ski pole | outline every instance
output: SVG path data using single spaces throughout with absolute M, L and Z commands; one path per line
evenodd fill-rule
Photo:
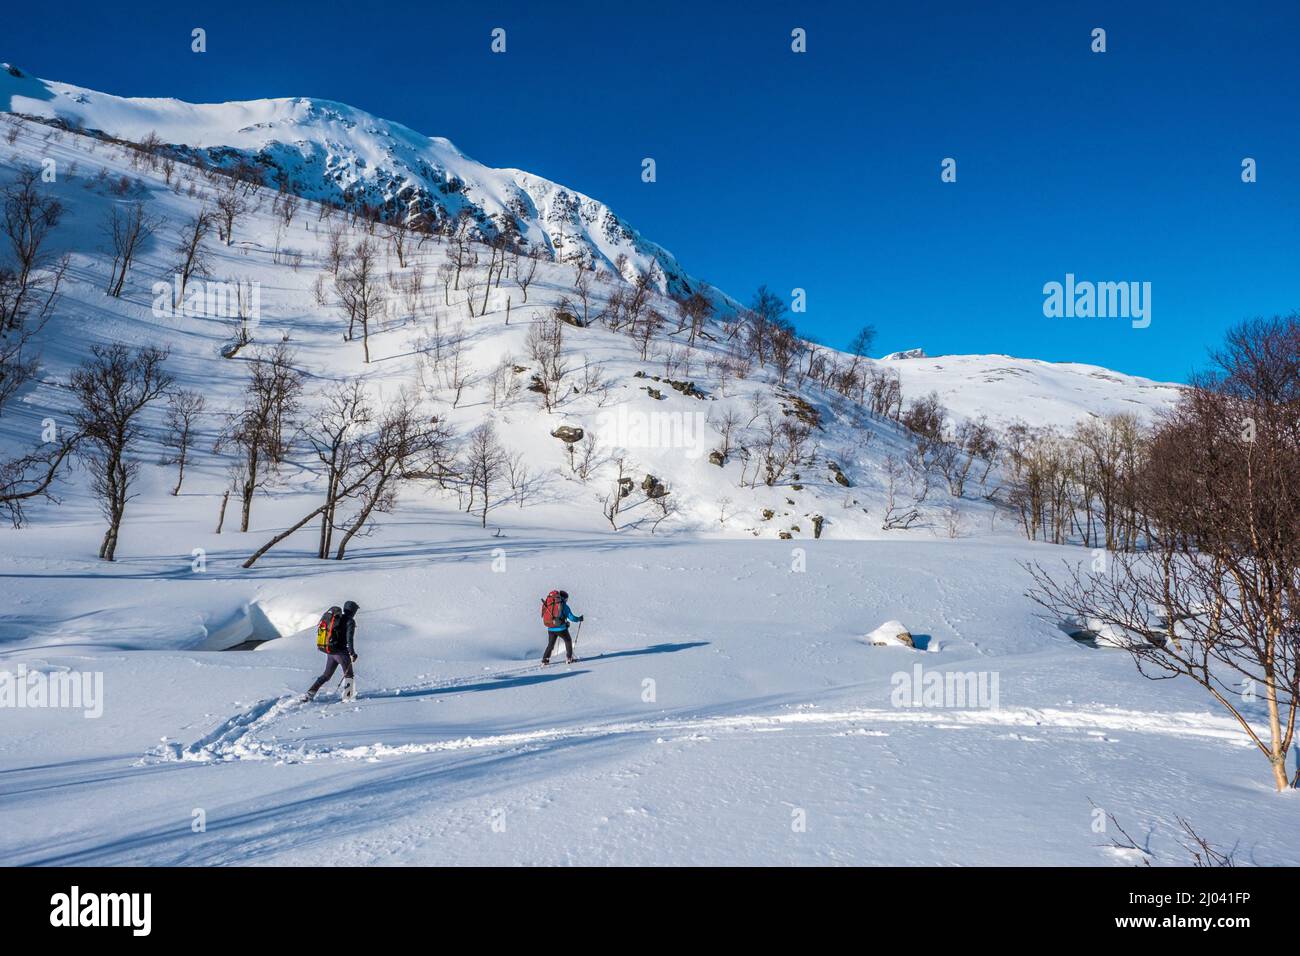
M 580 636 L 583 621 L 579 621 L 578 624 L 577 632 L 574 637 L 574 653 L 576 658 L 576 652 L 578 640 Z

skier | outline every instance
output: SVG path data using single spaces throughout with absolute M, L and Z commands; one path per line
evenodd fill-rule
M 353 664 L 358 658 L 354 648 L 355 624 L 355 615 L 359 608 L 355 601 L 347 601 L 343 606 L 342 616 L 334 626 L 330 634 L 327 652 L 327 660 L 324 672 L 317 679 L 303 698 L 304 702 L 311 701 L 319 690 L 333 675 L 338 667 L 342 666 L 344 678 L 340 685 L 340 692 L 343 700 L 351 700 L 355 698 L 355 688 Z
M 541 662 L 543 666 L 549 665 L 551 655 L 555 647 L 557 638 L 563 638 L 566 650 L 566 662 L 574 664 L 577 660 L 574 654 L 572 639 L 568 627 L 568 622 L 583 622 L 583 616 L 574 614 L 567 603 L 569 595 L 565 590 L 551 591 L 542 602 L 542 616 L 548 632 L 548 642 Z

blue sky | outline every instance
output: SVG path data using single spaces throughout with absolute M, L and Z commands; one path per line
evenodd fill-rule
M 808 311 L 796 318 L 804 334 L 841 347 L 863 322 L 878 327 L 878 352 L 920 346 L 932 353 L 1000 352 L 1046 359 L 1086 361 L 1161 379 L 1183 380 L 1228 326 L 1246 317 L 1300 309 L 1300 4 L 1116 3 L 651 3 L 372 3 L 359 8 L 232 2 L 192 10 L 175 3 L 59 4 L 57 14 L 7 18 L 1 57 L 41 76 L 115 93 L 209 101 L 302 95 L 340 100 L 453 142 L 483 163 L 524 168 L 600 198 L 650 238 L 672 250 L 688 270 L 744 300 L 762 282 L 786 296 L 796 287 L 807 290 Z M 1044 318 L 1042 287 L 1069 272 L 1085 280 L 1151 282 L 1152 323 L 1139 331 L 1122 319 Z M 507 54 L 490 53 L 490 30 L 507 29 Z M 190 29 L 208 32 L 208 53 L 190 53 Z M 1241 183 L 1242 158 L 1258 160 L 1258 183 Z M 790 30 L 806 28 L 808 53 L 790 51 Z M 1092 28 L 1107 29 L 1107 53 L 1090 52 Z M 641 159 L 656 159 L 658 182 L 641 182 Z M 957 182 L 939 181 L 944 157 L 957 159 Z

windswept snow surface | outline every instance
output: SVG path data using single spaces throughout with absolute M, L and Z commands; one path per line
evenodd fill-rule
M 493 411 L 482 375 L 509 352 L 525 364 L 527 328 L 568 290 L 572 267 L 545 263 L 524 307 L 508 279 L 473 319 L 459 297 L 388 317 L 371 337 L 372 363 L 362 364 L 359 342 L 342 343 L 338 308 L 313 302 L 325 229 L 308 206 L 278 237 L 268 202 L 238 225 L 231 247 L 210 240 L 214 277 L 260 281 L 263 311 L 254 346 L 287 339 L 308 376 L 307 406 L 346 375 L 361 375 L 377 403 L 416 383 L 416 343 L 437 310 L 445 328 L 463 321 L 476 377 L 454 409 L 445 393 L 428 401 L 461 434 L 487 418 L 532 467 L 535 494 L 492 510 L 486 530 L 431 481 L 410 486 L 342 562 L 317 560 L 309 528 L 243 571 L 249 553 L 320 501 L 319 474 L 297 465 L 255 500 L 250 532 L 213 533 L 226 463 L 209 449 L 219 415 L 242 397 L 248 356 L 220 358 L 230 321 L 154 316 L 151 283 L 170 280 L 176 231 L 206 198 L 130 166 L 116 145 L 30 123 L 0 149 L 0 176 L 53 157 L 65 214 L 52 242 L 73 255 L 63 301 L 39 340 L 44 370 L 0 415 L 0 448 L 6 457 L 35 444 L 47 419 L 67 423 L 67 376 L 94 343 L 167 344 L 177 384 L 204 391 L 210 415 L 180 496 L 150 440 L 114 564 L 93 559 L 104 524 L 79 470 L 58 485 L 59 502 L 35 502 L 23 530 L 0 529 L 0 669 L 103 679 L 100 717 L 72 708 L 0 706 L 0 854 L 7 863 L 892 864 L 1124 864 L 1094 827 L 1097 805 L 1147 845 L 1156 864 L 1184 863 L 1175 816 L 1248 863 L 1300 864 L 1295 794 L 1276 795 L 1242 731 L 1185 682 L 1146 682 L 1123 653 L 1077 645 L 1028 601 L 1022 561 L 1089 561 L 1088 552 L 1023 542 L 1010 518 L 973 492 L 960 503 L 961 537 L 947 539 L 937 494 L 912 532 L 882 532 L 882 458 L 906 451 L 905 435 L 814 389 L 802 396 L 821 415 L 809 463 L 771 487 L 740 485 L 740 462 L 708 463 L 719 434 L 629 450 L 635 468 L 666 480 L 681 510 L 652 533 L 653 504 L 634 493 L 615 533 L 599 511 L 614 474 L 607 455 L 584 483 L 551 433 L 559 423 L 618 434 L 618 412 L 679 414 L 798 410 L 789 393 L 764 376 L 722 384 L 706 368 L 721 346 L 703 339 L 690 374 L 707 396 L 697 399 L 635 374 L 664 375 L 663 353 L 643 360 L 629 337 L 597 327 L 565 333 L 572 374 L 596 366 L 611 383 L 604 403 L 584 392 L 548 415 L 531 392 Z M 959 415 L 1007 412 L 1041 425 L 1129 406 L 1153 415 L 1168 397 L 1155 384 L 1086 368 L 996 357 L 898 359 L 906 398 L 942 386 Z M 359 602 L 358 701 L 340 703 L 336 683 L 310 705 L 296 702 L 323 664 L 310 632 L 323 608 L 349 599 Z M 144 247 L 122 300 L 107 299 L 103 222 L 110 204 L 140 197 L 168 222 Z M 584 622 L 575 665 L 541 668 L 540 598 L 554 586 L 568 589 Z M 907 622 L 917 648 L 867 647 L 861 636 L 886 619 Z M 930 675 L 972 675 L 971 694 L 934 703 L 918 691 Z M 412 255 L 432 274 L 447 252 L 436 242 Z M 123 199 L 109 188 L 123 176 L 140 180 Z M 810 516 L 825 517 L 824 538 L 812 539 Z M 156 435 L 161 408 L 144 423 Z
M 783 542 L 622 539 L 538 528 L 487 541 L 467 524 L 446 526 L 435 543 L 410 526 L 337 568 L 301 556 L 258 575 L 237 570 L 238 553 L 215 552 L 205 575 L 189 575 L 182 560 L 131 559 L 114 580 L 89 560 L 11 552 L 1 572 L 23 596 L 3 625 L 10 636 L 19 620 L 57 628 L 115 600 L 136 602 L 141 629 L 153 623 L 158 650 L 119 650 L 110 637 L 34 640 L 4 654 L 4 665 L 103 672 L 105 701 L 99 720 L 68 710 L 7 710 L 0 753 L 1 851 L 8 862 L 34 864 L 726 864 L 1116 864 L 1093 825 L 1093 801 L 1148 844 L 1158 863 L 1186 862 L 1176 842 L 1176 814 L 1253 864 L 1298 864 L 1294 795 L 1271 794 L 1262 763 L 1234 723 L 1186 685 L 1148 683 L 1122 653 L 1082 647 L 1031 613 L 1017 559 L 1074 557 L 1068 550 L 1004 541 L 816 542 L 807 545 L 807 571 L 795 572 Z M 336 682 L 313 704 L 296 702 L 322 662 L 307 629 L 243 653 L 172 650 L 172 621 L 250 595 L 292 628 L 309 627 L 322 604 L 346 595 L 360 602 L 357 702 L 339 703 Z M 578 642 L 579 663 L 541 668 L 537 597 L 553 585 L 565 585 L 586 620 Z M 925 672 L 996 675 L 996 706 L 914 706 L 896 687 Z M 867 647 L 862 622 L 888 615 L 912 622 L 919 649 Z M 492 571 L 495 548 L 506 553 L 505 571 Z M 207 830 L 192 832 L 195 811 L 203 812 Z

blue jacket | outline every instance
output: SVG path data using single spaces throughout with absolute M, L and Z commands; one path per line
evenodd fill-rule
M 584 618 L 579 615 L 574 615 L 566 601 L 562 606 L 561 619 L 564 623 L 558 626 L 549 627 L 548 632 L 561 632 L 567 630 L 568 626 L 568 622 L 581 622 Z

